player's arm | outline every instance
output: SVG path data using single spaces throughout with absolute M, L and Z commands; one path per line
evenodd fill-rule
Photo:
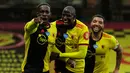
M 51 52 L 51 58 L 54 59 L 58 58 L 63 61 L 67 62 L 69 58 L 61 58 L 59 57 L 59 53 L 62 53 L 59 49 L 58 50 L 54 44 Z
M 84 45 L 80 46 L 82 45 L 79 46 L 79 51 L 77 52 L 65 53 L 60 53 L 60 57 L 64 57 L 73 58 L 85 58 L 87 51 L 88 46 Z
M 61 51 L 59 49 L 58 50 L 54 44 L 51 55 L 50 57 L 51 61 L 57 59 L 61 60 L 65 62 L 71 66 L 73 68 L 74 68 L 76 64 L 74 60 L 69 58 L 67 58 L 59 57 L 59 53 L 61 53 Z
M 116 52 L 116 63 L 115 70 L 119 70 L 121 62 L 122 56 L 122 48 L 119 44 L 116 49 L 113 50 Z
M 78 45 L 79 43 L 78 47 L 78 51 L 77 52 L 65 53 L 60 53 L 60 57 L 64 57 L 73 58 L 85 58 L 85 57 L 87 53 L 88 46 L 89 40 L 89 32 L 87 26 L 81 33 L 79 38 L 79 42 Z
M 24 28 L 25 31 L 30 33 L 36 31 L 36 29 L 34 28 L 38 27 L 39 23 L 42 22 L 41 18 L 39 17 L 35 17 L 37 18 L 33 18 L 31 21 L 27 22 Z M 35 29 L 35 30 L 34 31 L 34 29 Z
M 118 72 L 118 71 L 120 67 L 122 56 L 122 48 L 118 41 L 115 39 L 115 37 L 112 38 L 112 43 L 114 47 L 113 48 L 113 49 L 116 53 L 116 65 L 114 71 L 114 73 Z

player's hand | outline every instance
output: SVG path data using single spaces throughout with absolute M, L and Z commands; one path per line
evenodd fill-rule
M 112 72 L 115 73 L 119 73 L 119 70 L 116 69 Z
M 68 64 L 73 68 L 75 68 L 76 64 L 76 62 L 72 59 L 68 59 L 67 64 Z
M 51 52 L 50 61 L 51 59 L 51 61 L 59 58 L 59 53 Z
M 41 17 L 39 16 L 35 18 L 34 17 L 34 22 L 37 23 L 42 24 L 43 21 Z

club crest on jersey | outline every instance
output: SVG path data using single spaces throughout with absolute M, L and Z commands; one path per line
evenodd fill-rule
M 89 38 L 89 33 L 87 32 L 85 32 L 83 36 L 85 40 L 88 40 Z
M 68 34 L 64 33 L 63 36 L 65 39 L 68 38 Z
M 48 37 L 50 34 L 49 32 L 45 32 L 45 33 Z
M 39 34 L 37 38 L 37 43 L 41 45 L 44 45 L 47 41 L 47 37 L 45 35 L 41 34 Z
M 98 48 L 98 45 L 94 44 L 93 47 L 94 49 Z

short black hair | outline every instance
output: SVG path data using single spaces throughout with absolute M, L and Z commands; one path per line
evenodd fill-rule
M 76 11 L 74 7 L 72 6 L 67 6 L 62 10 L 65 11 L 63 10 L 68 9 L 71 13 L 72 14 L 75 16 L 76 16 Z
M 46 5 L 50 7 L 51 10 L 51 6 L 47 3 L 41 3 L 37 5 L 36 9 L 39 10 L 39 9 L 42 5 Z
M 50 7 L 51 10 L 51 6 L 47 3 L 41 3 L 39 4 L 32 10 L 31 17 L 29 18 L 32 18 L 37 17 L 37 13 L 42 5 L 46 5 Z
M 91 20 L 92 21 L 94 17 L 99 17 L 103 19 L 105 24 L 105 17 L 99 14 L 97 14 L 93 16 Z

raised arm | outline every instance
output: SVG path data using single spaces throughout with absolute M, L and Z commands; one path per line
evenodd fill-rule
M 36 27 L 38 27 L 39 23 L 43 22 L 42 21 L 40 17 L 35 17 L 37 18 L 33 18 L 31 21 L 27 22 L 24 28 L 25 31 L 29 33 L 31 33 L 35 31 L 36 31 Z

